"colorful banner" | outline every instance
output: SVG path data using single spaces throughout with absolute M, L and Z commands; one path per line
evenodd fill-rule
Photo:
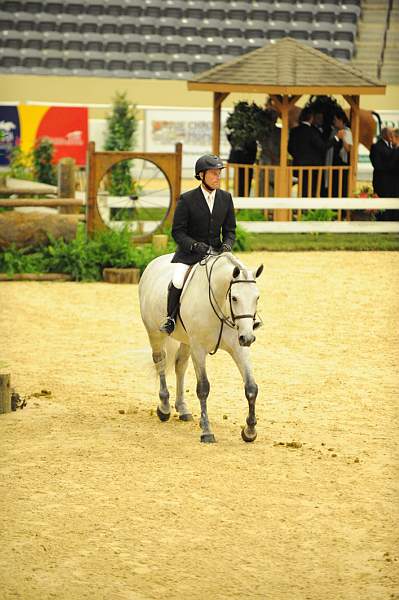
M 22 150 L 28 152 L 32 149 L 36 141 L 42 138 L 50 139 L 54 146 L 54 163 L 58 162 L 60 158 L 69 157 L 75 159 L 77 165 L 81 166 L 85 165 L 88 140 L 88 109 L 83 107 L 60 107 L 25 105 L 15 106 L 0 106 L 0 164 L 4 165 L 8 164 L 9 151 L 16 145 L 20 145 Z

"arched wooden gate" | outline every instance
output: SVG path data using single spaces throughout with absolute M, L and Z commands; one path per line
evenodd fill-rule
M 164 221 L 170 221 L 174 211 L 177 200 L 180 195 L 181 185 L 182 143 L 175 144 L 175 153 L 154 153 L 119 151 L 115 152 L 111 151 L 95 152 L 95 142 L 90 142 L 88 150 L 87 164 L 88 178 L 86 216 L 87 233 L 91 235 L 96 231 L 103 229 L 107 227 L 100 214 L 97 203 L 97 195 L 99 186 L 102 179 L 109 169 L 120 161 L 134 159 L 140 159 L 148 161 L 157 166 L 164 175 L 168 183 L 170 191 L 170 203 Z M 152 234 L 142 234 L 144 235 L 134 237 L 136 242 L 144 242 L 150 240 Z

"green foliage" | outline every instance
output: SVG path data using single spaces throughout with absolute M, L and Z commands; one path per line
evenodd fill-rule
M 67 243 L 62 239 L 50 239 L 50 243 L 39 251 L 33 252 L 29 248 L 22 250 L 17 250 L 14 246 L 0 254 L 0 271 L 12 275 L 16 273 L 30 273 L 53 272 L 70 274 L 75 281 L 97 281 L 102 279 L 102 271 L 104 267 L 127 268 L 132 267 L 139 268 L 141 272 L 153 258 L 164 253 L 160 251 L 155 251 L 150 243 L 139 246 L 133 244 L 130 232 L 126 229 L 120 231 L 106 230 L 99 232 L 92 238 L 86 238 L 84 228 L 79 228 L 75 239 Z M 170 243 L 165 252 L 174 252 L 174 243 Z
M 235 252 L 251 251 L 251 237 L 249 233 L 237 224 L 236 231 L 236 238 L 233 250 Z
M 11 151 L 9 157 L 10 161 L 8 175 L 13 178 L 21 179 L 26 180 L 33 180 L 32 161 L 32 153 L 23 152 L 20 146 L 15 146 Z
M 52 162 L 54 153 L 54 147 L 51 141 L 46 138 L 40 138 L 35 144 L 32 155 L 34 179 L 39 182 L 51 185 L 57 185 L 57 179 L 55 167 Z
M 137 130 L 137 119 L 136 108 L 130 104 L 126 97 L 126 92 L 122 93 L 117 92 L 113 104 L 112 114 L 107 117 L 107 130 L 105 144 L 105 150 L 110 151 L 128 151 L 133 149 L 135 140 L 134 138 Z M 122 196 L 131 195 L 137 193 L 137 186 L 130 173 L 131 161 L 123 161 L 112 167 L 110 172 L 109 193 L 116 196 Z
M 233 147 L 243 147 L 256 139 L 255 128 L 255 114 L 259 109 L 254 102 L 250 105 L 246 100 L 235 103 L 233 112 L 228 115 L 226 122 L 227 137 Z
M 316 209 L 314 210 L 310 210 L 302 212 L 302 221 L 332 221 L 337 220 L 337 211 L 329 209 Z
M 265 221 L 264 212 L 262 209 L 239 209 L 237 212 L 236 216 L 237 220 L 242 221 Z

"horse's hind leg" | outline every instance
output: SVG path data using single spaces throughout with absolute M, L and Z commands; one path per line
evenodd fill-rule
M 179 419 L 183 421 L 192 421 L 192 415 L 184 399 L 184 378 L 187 367 L 190 354 L 190 346 L 182 342 L 176 355 L 175 363 L 176 383 L 176 399 L 175 406 L 176 410 L 179 414 Z
M 169 391 L 167 387 L 165 370 L 166 372 L 166 352 L 162 343 L 150 338 L 152 349 L 152 358 L 158 373 L 160 385 L 159 393 L 160 403 L 157 409 L 157 415 L 161 421 L 167 421 L 170 417 Z
M 205 365 L 206 353 L 202 348 L 191 348 L 191 354 L 197 378 L 197 395 L 200 401 L 201 411 L 200 425 L 202 430 L 201 438 L 201 442 L 208 443 L 215 442 L 215 438 L 210 426 L 207 410 L 207 400 L 210 389 L 209 379 L 208 381 Z

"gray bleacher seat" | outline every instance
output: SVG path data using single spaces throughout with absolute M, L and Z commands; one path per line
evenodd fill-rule
M 49 2 L 45 2 L 44 11 L 47 15 L 55 15 L 57 16 L 63 12 L 63 2 L 59 1 L 58 2 L 53 0 Z
M 106 9 L 106 13 L 107 15 L 114 16 L 118 17 L 123 15 L 125 6 L 122 0 L 107 0 L 105 8 Z
M 187 41 L 187 37 L 176 35 L 174 36 L 168 36 L 165 38 L 163 38 L 163 52 L 169 55 L 178 54 L 181 50 L 181 49 Z M 200 42 L 203 42 L 203 39 L 199 39 Z
M 295 28 L 290 30 L 289 35 L 290 37 L 299 41 L 308 41 L 310 37 L 310 32 L 306 29 Z
M 331 55 L 335 58 L 337 59 L 349 61 L 352 57 L 352 54 L 349 49 L 345 48 L 333 48 Z
M 313 48 L 318 50 L 326 54 L 330 54 L 332 52 L 333 46 L 333 42 L 326 40 L 312 40 L 312 44 Z
M 98 33 L 98 29 L 97 22 L 93 20 L 93 17 L 85 14 L 80 16 L 78 21 L 79 27 L 79 31 L 83 34 L 87 34 L 91 33 L 95 34 Z
M 133 53 L 140 52 L 143 47 L 143 41 L 145 41 L 141 35 L 137 34 L 130 34 L 121 36 L 124 46 L 124 51 L 128 53 Z
M 242 2 L 235 2 L 230 4 L 227 13 L 227 18 L 234 20 L 240 20 L 243 22 L 247 21 L 253 18 L 251 14 L 251 7 L 248 3 Z
M 24 2 L 24 10 L 29 13 L 35 14 L 35 15 L 43 11 L 44 9 L 44 2 L 42 2 L 35 0 L 30 1 Z
M 335 12 L 331 11 L 328 11 L 318 10 L 316 14 L 315 15 L 315 24 L 328 23 L 333 25 L 336 21 L 336 16 Z
M 200 26 L 198 24 L 182 22 L 178 30 L 177 35 L 184 37 L 193 37 L 197 36 L 200 30 Z M 206 37 L 214 37 L 220 34 L 220 28 L 213 36 L 211 32 L 210 34 L 202 33 L 203 36 Z
M 174 35 L 178 34 L 180 25 L 181 23 L 180 19 L 178 19 L 167 17 L 163 17 L 157 21 L 157 33 L 163 36 Z
M 145 40 L 143 42 L 143 49 L 144 53 L 148 56 L 154 54 L 162 54 L 163 50 L 163 41 L 164 41 L 163 37 L 159 35 L 150 36 Z
M 251 20 L 267 22 L 271 13 L 274 8 L 274 4 L 266 5 L 262 4 L 258 5 L 249 6 L 248 9 L 250 13 L 250 18 Z
M 84 3 L 86 10 L 85 12 L 90 15 L 96 16 L 96 17 L 104 14 L 105 12 L 105 8 L 106 2 L 103 1 L 105 0 L 84 0 Z
M 103 46 L 106 53 L 112 52 L 116 52 L 120 53 L 124 52 L 124 40 L 120 35 L 116 34 L 109 34 L 104 41 Z
M 222 21 L 227 18 L 230 18 L 229 11 L 228 3 L 221 1 L 215 1 L 208 4 L 206 8 L 206 13 L 205 18 L 211 20 L 218 20 Z
M 44 49 L 54 51 L 59 51 L 59 52 L 63 51 L 63 36 L 56 32 L 46 32 L 43 37 L 43 43 Z
M 64 3 L 64 14 L 79 16 L 84 12 L 84 8 L 82 7 L 82 3 L 78 0 L 70 0 Z
M 52 50 L 43 54 L 43 65 L 45 69 L 51 70 L 55 70 L 57 71 L 64 68 L 64 56 L 63 52 L 59 52 Z
M 137 21 L 137 27 L 136 31 L 142 35 L 152 35 L 157 33 L 157 26 L 159 21 L 152 17 L 140 17 Z
M 104 36 L 98 33 L 89 33 L 84 35 L 83 34 L 83 38 L 85 51 L 89 53 L 93 52 L 100 52 L 104 51 L 104 47 L 103 47 L 105 39 Z
M 153 73 L 165 71 L 169 70 L 168 69 L 168 57 L 165 57 L 165 56 L 161 54 L 157 57 L 152 57 L 150 58 L 152 59 L 147 62 L 147 68 Z
M 141 3 L 137 3 L 131 4 L 133 3 L 128 2 L 126 6 L 124 8 L 124 15 L 135 18 L 142 16 L 144 13 L 144 8 Z
M 270 18 L 271 22 L 281 22 L 288 23 L 291 21 L 292 13 L 292 8 L 291 6 L 291 10 L 279 8 L 272 11 Z
M 69 51 L 83 52 L 84 50 L 84 42 L 81 34 L 78 34 L 79 38 L 78 39 L 64 36 L 64 48 Z
M 218 56 L 224 53 L 225 44 L 225 40 L 222 38 L 210 38 L 209 40 L 205 40 L 202 44 L 202 53 L 211 56 Z
M 301 26 L 305 23 L 309 24 L 313 23 L 314 17 L 314 12 L 309 10 L 302 9 L 300 10 L 295 10 L 295 11 L 292 16 L 292 22 L 295 27 L 295 24 L 301 24 Z
M 76 73 L 81 71 L 81 73 L 85 72 L 85 58 L 83 52 L 73 51 L 68 51 L 64 53 L 64 65 L 67 69 Z
M 356 15 L 357 18 L 359 18 L 361 14 L 361 8 L 360 4 L 351 4 L 345 1 L 343 1 L 340 10 L 343 13 L 348 13 Z
M 156 19 L 161 18 L 162 14 L 162 10 L 161 5 L 157 3 L 158 4 L 146 4 L 143 8 L 143 12 L 144 16 L 151 18 L 155 18 Z
M 184 7 L 186 3 L 181 1 L 174 1 L 166 0 L 162 6 L 162 16 L 169 18 L 179 19 L 183 18 L 184 14 Z
M 281 39 L 287 36 L 288 30 L 287 23 L 283 22 L 276 22 L 272 23 L 269 23 L 266 34 L 268 39 L 271 41 Z
M 106 58 L 104 52 L 93 52 L 91 51 L 86 53 L 85 58 L 85 68 L 91 71 L 106 71 Z
M 1 3 L 2 10 L 9 13 L 13 13 L 18 12 L 24 10 L 23 5 L 24 7 L 24 2 L 23 2 L 19 0 L 3 0 Z
M 201 54 L 202 50 L 202 43 L 188 42 L 181 48 L 182 52 L 189 55 L 197 55 Z
M 201 20 L 205 18 L 206 16 L 206 10 L 203 6 L 198 6 L 197 3 L 190 5 L 190 2 L 189 5 L 185 7 L 184 13 L 184 17 L 189 20 L 193 19 L 196 20 Z
M 198 60 L 192 64 L 191 69 L 190 69 L 192 73 L 196 75 L 209 69 L 214 66 L 214 63 L 210 62 L 206 60 L 206 57 L 203 58 Z
M 44 46 L 44 37 L 42 33 L 38 32 L 29 32 L 25 32 L 21 35 L 23 35 L 23 46 L 27 48 L 33 48 L 31 49 L 41 50 Z
M 47 32 L 56 31 L 58 28 L 59 22 L 59 18 L 58 14 L 41 14 L 36 26 L 37 31 L 43 32 Z
M 132 19 L 128 20 L 121 19 L 121 24 L 119 29 L 119 33 L 124 36 L 126 36 L 130 34 L 137 34 L 138 32 L 138 22 L 140 22 L 136 19 Z
M 107 15 L 103 15 L 98 17 L 98 30 L 100 34 L 114 34 L 118 33 L 120 24 L 121 22 L 118 17 Z
M 353 42 L 347 41 L 334 41 L 333 50 L 333 54 L 335 57 L 335 52 L 336 50 L 338 54 L 341 54 L 337 51 L 342 50 L 344 55 L 349 55 L 351 59 L 354 53 L 354 46 Z
M 226 20 L 219 29 L 220 33 L 223 37 L 234 38 L 239 38 L 244 37 L 244 29 L 242 21 L 232 20 Z
M 267 25 L 258 22 L 254 22 L 250 24 L 252 25 L 247 25 L 245 29 L 244 34 L 246 39 L 250 39 L 265 40 L 266 43 L 267 35 Z
M 0 46 L 11 49 L 19 50 L 24 44 L 24 36 L 23 32 L 14 31 L 7 30 L 2 32 L 2 34 L 0 37 Z
M 19 31 L 33 31 L 38 30 L 40 23 L 39 19 L 34 17 L 29 13 L 23 12 L 25 13 L 17 13 L 12 16 L 13 23 L 10 29 L 16 29 Z M 2 30 L 7 29 L 7 27 L 3 27 L 0 23 L 0 27 Z
M 353 31 L 340 30 L 336 30 L 333 35 L 334 42 L 335 41 L 346 41 L 354 43 L 355 39 L 355 35 L 354 35 Z
M 0 68 L 9 68 L 18 67 L 21 62 L 21 53 L 16 49 L 12 48 L 8 48 L 2 47 L 0 50 Z
M 122 53 L 107 53 L 106 57 L 106 61 L 107 69 L 115 76 L 119 75 L 123 72 L 127 73 L 130 72 L 129 63 L 128 57 Z
M 312 43 L 315 42 L 331 41 L 332 37 L 332 34 L 329 28 L 323 28 L 321 29 L 314 30 L 310 33 L 310 37 L 312 41 Z
M 188 62 L 182 59 L 177 58 L 177 59 L 170 61 L 168 66 L 171 73 L 180 78 L 187 77 L 188 74 L 192 72 L 191 69 L 191 63 Z
M 60 18 L 57 29 L 62 33 L 70 33 L 77 32 L 79 27 L 79 19 L 74 15 L 62 15 Z

